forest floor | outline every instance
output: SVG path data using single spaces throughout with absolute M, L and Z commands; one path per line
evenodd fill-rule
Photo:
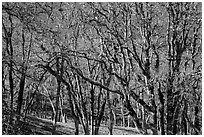
M 34 117 L 32 116 L 28 116 L 26 120 L 26 124 L 31 131 L 30 131 L 31 133 L 29 134 L 40 135 L 49 135 L 53 134 L 55 135 L 74 135 L 74 130 L 75 132 L 74 126 L 74 122 L 71 121 L 71 120 L 66 123 L 64 123 L 58 122 L 56 128 L 55 132 L 53 133 L 53 128 L 52 121 L 50 120 L 39 118 Z M 115 135 L 132 135 L 139 134 L 141 133 L 137 132 L 135 128 L 126 127 L 114 126 L 113 133 Z M 99 135 L 108 135 L 108 127 L 102 124 L 99 130 Z M 82 126 L 80 124 L 80 127 L 79 134 L 82 135 L 84 134 Z

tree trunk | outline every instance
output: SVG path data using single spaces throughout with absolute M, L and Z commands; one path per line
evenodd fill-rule
M 95 126 L 96 124 L 95 129 L 95 135 L 98 135 L 99 129 L 102 119 L 104 115 L 105 108 L 106 102 L 106 98 L 102 105 L 101 110 L 97 119 L 95 122 Z
M 69 91 L 69 97 L 68 95 L 69 99 L 69 103 L 71 110 L 72 116 L 74 120 L 75 126 L 75 135 L 78 135 L 79 133 L 79 116 L 77 116 L 74 105 L 71 94 L 70 93 Z
M 181 127 L 182 125 L 181 129 L 183 126 L 183 130 L 185 131 L 183 131 L 185 136 L 186 135 L 188 134 L 188 124 L 186 118 L 188 110 L 187 104 L 185 100 L 184 105 L 184 109 L 182 115 Z
M 122 122 L 121 126 L 124 127 L 125 127 L 125 118 L 124 114 L 123 110 L 124 112 L 123 104 L 121 104 L 121 110 L 122 118 Z
M 13 100 L 14 96 L 13 89 L 14 89 L 13 78 L 12 73 L 13 69 L 12 60 L 10 60 L 10 62 L 9 67 L 10 65 L 9 72 L 9 81 L 10 89 L 10 93 L 11 97 L 10 95 L 11 100 L 10 107 L 11 111 L 10 118 L 10 124 L 12 124 L 13 120 Z
M 94 110 L 94 102 L 95 104 L 94 99 L 94 92 L 93 85 L 91 85 L 91 92 L 90 90 L 91 98 L 91 103 L 90 101 L 91 105 L 91 134 L 94 135 L 95 134 L 94 127 L 95 127 L 94 123 L 95 119 L 94 121 L 95 117 Z
M 55 115 L 54 123 L 56 126 L 59 116 L 58 117 L 59 114 L 59 108 L 58 110 L 59 106 L 58 108 L 59 104 L 60 92 L 60 90 L 61 82 L 57 80 L 57 94 L 56 99 L 55 110 L 56 114 Z
M 59 107 L 59 104 L 60 94 L 61 80 L 60 82 L 57 78 L 57 94 L 56 99 L 55 110 L 56 114 L 55 117 L 55 121 L 54 122 L 56 126 L 59 116 L 58 117 L 59 114 L 59 109 L 58 111 Z M 56 65 L 58 76 L 59 74 L 62 78 L 62 72 L 60 70 L 60 62 L 58 57 L 56 61 Z
M 25 83 L 25 73 L 24 75 L 25 71 L 23 71 L 20 82 L 20 88 L 18 96 L 18 100 L 17 109 L 16 111 L 18 115 L 17 117 L 17 121 L 21 120 L 20 119 L 21 111 L 23 100 L 24 89 Z
M 113 131 L 113 127 L 114 121 L 113 123 L 114 119 L 113 114 L 111 106 L 110 98 L 110 94 L 107 90 L 107 97 L 108 109 L 109 113 L 108 111 L 109 115 L 109 122 L 108 127 L 109 131 L 109 135 L 113 135 L 112 129 Z
M 173 115 L 175 110 L 173 106 L 173 90 L 172 92 L 173 88 L 173 76 L 172 78 L 171 74 L 169 74 L 168 82 L 167 87 L 167 134 L 169 135 L 173 134 Z M 170 73 L 172 72 L 168 72 Z
M 153 101 L 153 107 L 155 108 L 154 119 L 154 127 L 152 127 L 153 130 L 153 134 L 156 135 L 158 134 L 158 130 L 156 129 L 158 129 L 157 122 L 157 107 L 155 103 L 155 101 Z
M 180 102 L 181 98 L 181 96 L 177 96 L 179 95 L 175 96 L 174 97 L 174 102 L 173 107 L 174 109 L 172 122 L 173 130 L 172 128 L 173 133 L 172 131 L 173 135 L 176 135 L 178 133 L 179 125 L 178 126 L 179 122 L 179 118 L 181 106 Z
M 127 127 L 130 127 L 130 116 L 128 115 L 127 121 L 128 119 Z
M 62 109 L 63 103 L 62 96 L 60 96 L 60 101 L 59 105 L 60 103 L 60 107 L 61 121 L 63 123 L 65 123 L 65 117 L 63 111 L 63 107 Z
M 160 121 L 161 131 L 161 135 L 165 135 L 165 131 L 164 122 L 164 106 L 161 106 L 160 111 Z
M 74 119 L 75 127 L 75 135 L 79 135 L 79 119 L 75 117 Z
M 158 94 L 161 106 L 160 110 L 159 108 L 160 114 L 160 123 L 161 131 L 161 135 L 165 135 L 165 130 L 164 123 L 165 125 L 164 118 L 164 103 L 165 99 L 164 101 L 164 96 L 161 90 L 161 85 L 159 81 L 159 83 Z

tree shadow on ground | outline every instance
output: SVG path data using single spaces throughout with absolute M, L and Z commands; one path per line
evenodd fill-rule
M 26 123 L 29 128 L 30 129 L 32 130 L 31 134 L 38 135 L 74 135 L 75 128 L 74 127 L 74 123 L 71 121 L 67 123 L 63 123 L 59 122 L 54 128 L 52 121 L 50 120 L 43 119 L 32 116 L 28 116 L 26 120 Z M 116 126 L 114 126 L 113 130 L 113 134 L 116 135 L 131 135 L 140 134 L 135 128 L 131 128 Z M 103 125 L 101 125 L 99 132 L 100 135 L 108 135 L 109 133 L 107 126 Z M 82 126 L 80 124 L 79 129 L 80 134 L 84 134 Z
M 48 120 L 46 120 L 38 118 L 32 116 L 28 116 L 26 120 L 26 123 L 28 123 L 28 127 L 29 126 L 33 133 L 31 134 L 40 135 L 61 135 L 65 134 L 67 135 L 71 135 L 74 133 L 70 131 L 74 131 L 73 130 L 72 128 L 68 129 L 65 130 L 67 131 L 64 131 L 60 130 L 62 126 L 57 124 L 54 129 L 52 121 Z

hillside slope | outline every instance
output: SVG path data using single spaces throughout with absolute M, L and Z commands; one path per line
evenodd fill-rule
M 74 122 L 71 121 L 71 119 L 68 123 L 64 123 L 58 122 L 55 133 L 53 130 L 53 128 L 52 121 L 50 120 L 38 118 L 32 116 L 28 116 L 28 117 L 25 123 L 22 123 L 27 126 L 25 127 L 29 129 L 30 133 L 31 134 L 38 135 L 52 135 L 50 134 L 59 135 L 74 135 Z M 132 135 L 139 134 L 141 133 L 137 132 L 135 128 L 125 127 L 115 126 L 113 130 L 113 134 L 116 135 Z M 108 129 L 106 126 L 102 125 L 100 128 L 99 133 L 99 135 L 107 135 L 109 134 Z M 80 124 L 80 129 L 79 134 L 83 135 L 84 134 L 82 126 Z M 29 133 L 25 133 L 28 134 L 29 134 Z

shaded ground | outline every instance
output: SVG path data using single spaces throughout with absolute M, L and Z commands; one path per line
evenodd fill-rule
M 74 135 L 74 124 L 70 119 L 70 121 L 66 123 L 62 123 L 58 122 L 55 132 L 53 132 L 54 130 L 53 131 L 52 121 L 50 120 L 38 118 L 30 116 L 29 115 L 26 121 L 28 127 L 29 125 L 29 129 L 33 130 L 32 131 L 32 134 L 39 135 L 49 135 L 53 134 L 58 135 Z M 113 130 L 113 134 L 116 135 L 130 135 L 139 134 L 136 130 L 135 128 L 129 128 L 131 127 L 126 128 L 117 126 L 115 126 Z M 102 125 L 100 128 L 99 133 L 101 135 L 108 135 L 109 132 L 107 127 Z M 84 134 L 82 127 L 81 125 L 80 128 L 79 134 Z

